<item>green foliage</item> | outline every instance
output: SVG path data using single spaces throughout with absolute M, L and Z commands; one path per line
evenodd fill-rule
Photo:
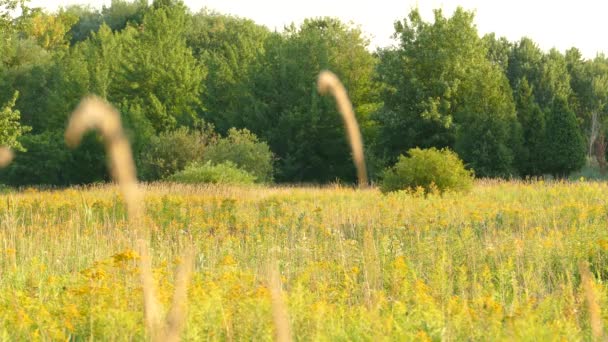
M 319 72 L 324 69 L 331 69 L 343 80 L 352 100 L 365 139 L 371 135 L 372 126 L 370 114 L 377 107 L 376 88 L 372 77 L 374 70 L 375 60 L 367 49 L 368 42 L 359 29 L 331 18 L 306 19 L 300 27 L 290 26 L 282 34 L 274 33 L 268 37 L 265 47 L 265 58 L 255 78 L 255 93 L 258 101 L 243 114 L 243 125 L 269 143 L 272 150 L 277 156 L 277 181 L 329 182 L 338 179 L 353 181 L 355 174 L 342 121 L 332 99 L 318 96 L 316 82 Z
M 219 132 L 224 134 L 232 127 L 242 127 L 248 121 L 247 116 L 254 114 L 256 103 L 255 91 L 253 82 L 255 74 L 259 69 L 264 57 L 266 40 L 270 33 L 266 27 L 255 24 L 252 20 L 238 18 L 209 12 L 205 10 L 193 16 L 191 26 L 187 34 L 188 44 L 192 49 L 196 58 L 208 68 L 208 74 L 204 84 L 205 91 L 200 94 L 205 107 L 203 118 L 209 122 L 213 122 Z
M 518 83 L 514 91 L 514 95 L 516 99 L 517 117 L 522 130 L 523 144 L 515 156 L 515 163 L 521 176 L 540 176 L 545 172 L 544 157 L 545 129 L 545 115 L 536 102 L 530 86 L 526 78 L 522 78 Z
M 488 38 L 484 41 L 480 38 L 473 22 L 473 13 L 458 8 L 451 18 L 444 17 L 441 10 L 436 10 L 433 24 L 424 22 L 418 10 L 412 10 L 408 19 L 395 23 L 396 35 L 400 42 L 397 48 L 381 51 L 378 76 L 384 85 L 383 90 L 384 108 L 376 115 L 380 128 L 380 140 L 378 145 L 382 153 L 392 160 L 412 147 L 449 147 L 457 150 L 464 160 L 473 166 L 480 176 L 505 176 L 513 173 L 513 144 L 518 141 L 517 137 L 520 133 L 515 124 L 515 111 L 511 91 L 504 73 L 506 60 L 503 43 Z M 494 60 L 488 59 L 489 54 Z
M 493 32 L 485 35 L 482 39 L 483 42 L 487 51 L 487 59 L 496 65 L 500 66 L 504 73 L 506 73 L 508 69 L 509 63 L 509 55 L 511 51 L 512 47 L 512 43 L 508 41 L 505 37 L 496 38 L 496 36 Z
M 26 4 L 27 0 L 0 0 L 0 33 L 3 35 L 13 30 L 14 28 L 14 19 L 12 16 L 12 12 L 19 8 L 27 9 Z M 4 38 L 7 36 L 2 36 L 0 39 Z
M 470 75 L 459 84 L 459 102 L 454 114 L 456 119 L 456 139 L 454 147 L 456 151 L 469 166 L 475 170 L 477 176 L 484 177 L 509 177 L 517 174 L 514 165 L 514 155 L 521 145 L 521 129 L 517 121 L 515 113 L 515 107 L 508 81 L 497 67 L 488 63 L 485 63 L 470 71 Z
M 219 139 L 208 147 L 204 155 L 204 160 L 213 164 L 220 164 L 226 162 L 231 162 L 239 168 L 248 172 L 252 175 L 256 177 L 257 181 L 267 183 L 272 181 L 273 177 L 273 155 L 266 143 L 258 140 L 257 136 L 246 129 L 240 130 L 233 128 L 228 131 L 228 135 L 224 138 Z
M 239 168 L 233 163 L 228 161 L 218 164 L 212 164 L 210 161 L 203 164 L 199 163 L 195 163 L 191 164 L 181 171 L 165 179 L 171 182 L 190 184 L 205 184 L 203 183 L 216 184 L 245 185 L 253 184 L 256 180 L 256 177 L 248 172 Z
M 32 128 L 29 140 L 41 155 L 55 156 L 54 166 L 69 161 L 57 143 L 45 144 L 39 139 L 56 135 L 64 129 L 69 115 L 83 96 L 92 92 L 119 107 L 142 177 L 151 180 L 168 176 L 198 157 L 180 156 L 182 152 L 168 153 L 160 161 L 151 156 L 152 147 L 161 151 L 159 134 L 185 127 L 192 130 L 202 119 L 214 125 L 223 136 L 233 127 L 248 130 L 266 142 L 276 157 L 264 157 L 264 162 L 253 162 L 246 147 L 232 152 L 223 141 L 210 152 L 215 161 L 231 160 L 255 175 L 259 181 L 308 182 L 354 181 L 355 174 L 341 119 L 331 98 L 319 97 L 315 82 L 320 70 L 329 68 L 340 77 L 349 93 L 362 131 L 371 178 L 411 148 L 452 148 L 479 177 L 535 176 L 557 171 L 548 158 L 550 136 L 564 135 L 547 126 L 557 98 L 564 99 L 577 118 L 578 131 L 585 139 L 588 156 L 594 155 L 595 138 L 608 135 L 608 61 L 602 54 L 589 61 L 574 47 L 563 54 L 556 50 L 544 52 L 528 37 L 514 43 L 490 33 L 481 38 L 475 26 L 473 13 L 458 8 L 449 18 L 437 10 L 433 22 L 426 22 L 416 9 L 394 26 L 398 45 L 370 53 L 366 36 L 358 27 L 332 18 L 317 18 L 273 32 L 251 20 L 205 10 L 193 15 L 181 0 L 114 0 L 99 10 L 84 6 L 71 6 L 53 13 L 28 8 L 25 0 L 0 0 L 0 105 L 13 102 L 13 94 L 20 93 L 9 110 L 20 113 L 19 125 Z M 88 177 L 49 175 L 47 181 L 68 184 L 105 177 L 95 171 Z M 90 160 L 104 160 L 103 149 L 92 147 L 68 156 L 93 153 Z M 44 177 L 23 177 L 33 181 Z M 192 149 L 199 156 L 202 149 Z
M 0 170 L 0 182 L 15 186 L 34 185 L 59 185 L 64 186 L 76 184 L 85 184 L 107 180 L 106 166 L 104 154 L 103 145 L 94 134 L 87 135 L 77 150 L 71 150 L 65 145 L 63 131 L 47 131 L 41 134 L 21 136 L 20 142 L 27 152 L 17 152 L 13 162 L 5 169 Z
M 147 117 L 153 125 L 157 132 L 167 131 L 183 125 L 192 126 L 197 120 L 197 111 L 202 104 L 199 97 L 206 71 L 203 67 L 192 55 L 192 51 L 186 44 L 186 31 L 189 24 L 189 17 L 184 6 L 163 6 L 146 12 L 140 32 L 131 29 L 124 33 L 131 36 L 123 42 L 125 51 L 121 66 L 120 74 L 115 83 L 116 87 L 122 91 L 120 100 L 141 101 Z
M 12 99 L 7 96 L 11 96 L 18 90 L 19 96 L 14 107 L 20 111 L 22 124 L 32 127 L 33 131 L 37 132 L 43 128 L 39 123 L 46 121 L 50 117 L 54 117 L 55 111 L 48 111 L 47 100 L 50 92 L 55 86 L 50 84 L 54 80 L 52 72 L 56 63 L 53 59 L 53 54 L 39 46 L 34 39 L 11 39 L 4 52 L 0 57 L 0 63 L 8 67 L 3 71 L 0 66 L 0 103 L 4 104 Z
M 103 17 L 99 11 L 90 6 L 80 5 L 71 5 L 65 8 L 65 12 L 70 14 L 76 18 L 76 23 L 71 27 L 69 32 L 70 42 L 72 45 L 85 40 L 98 30 L 101 26 L 103 22 Z
M 142 179 L 151 181 L 165 178 L 182 170 L 189 164 L 202 161 L 209 142 L 214 138 L 214 134 L 211 129 L 201 130 L 189 130 L 185 126 L 173 131 L 161 133 L 157 136 L 152 136 L 146 144 L 139 160 L 139 172 Z
M 2 108 L 0 110 L 0 146 L 9 147 L 21 151 L 25 151 L 18 139 L 24 134 L 31 130 L 29 127 L 20 125 L 20 113 L 18 110 L 14 110 L 15 103 L 20 93 L 15 92 L 11 101 Z
M 130 24 L 134 26 L 138 26 L 142 24 L 145 15 L 149 6 L 147 0 L 136 0 L 132 1 L 118 0 L 112 0 L 110 6 L 103 6 L 101 13 L 103 18 L 103 22 L 107 25 L 114 31 L 120 31 L 127 27 Z
M 464 164 L 455 153 L 447 149 L 438 150 L 434 148 L 426 149 L 415 148 L 408 151 L 409 157 L 400 156 L 398 162 L 392 167 L 384 171 L 380 188 L 383 193 L 408 189 L 413 190 L 422 187 L 426 193 L 436 190 L 440 192 L 451 191 L 465 191 L 470 189 L 473 184 L 473 172 L 465 169 Z
M 556 177 L 563 178 L 567 176 L 572 172 L 578 170 L 584 166 L 585 162 L 585 144 L 577 122 L 575 114 L 569 109 L 564 99 L 556 99 L 555 103 L 551 111 L 548 115 L 546 130 L 545 151 L 545 164 L 548 172 Z
M 30 14 L 24 21 L 23 29 L 22 33 L 27 37 L 36 41 L 42 47 L 46 50 L 59 52 L 68 51 L 70 38 L 69 33 L 73 25 L 78 21 L 78 17 L 72 13 L 61 10 L 54 14 L 50 14 L 40 10 L 33 10 Z

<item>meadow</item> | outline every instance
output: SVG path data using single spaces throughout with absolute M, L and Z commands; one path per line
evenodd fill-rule
M 292 335 L 295 340 L 427 340 L 592 340 L 592 325 L 606 323 L 608 260 L 608 184 L 597 182 L 524 182 L 478 181 L 469 194 L 406 192 L 383 195 L 376 189 L 359 190 L 346 187 L 264 187 L 188 186 L 160 183 L 144 185 L 146 215 L 140 225 L 150 232 L 151 258 L 160 301 L 168 308 L 174 285 L 174 271 L 186 246 L 194 246 L 194 271 L 188 289 L 188 309 L 182 339 L 186 341 L 215 340 L 274 340 L 274 331 L 268 265 L 277 262 Z M 135 341 L 146 339 L 136 236 L 128 229 L 127 210 L 117 187 L 102 185 L 60 190 L 27 189 L 0 194 L 0 341 L 88 340 Z M 591 273 L 587 283 L 581 282 L 580 262 L 587 262 Z

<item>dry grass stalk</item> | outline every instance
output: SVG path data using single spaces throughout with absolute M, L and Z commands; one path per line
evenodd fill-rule
M 372 228 L 366 228 L 364 232 L 363 245 L 364 268 L 365 276 L 365 300 L 367 307 L 371 309 L 373 302 L 373 292 L 381 287 L 381 274 L 374 238 L 374 233 Z
M 279 271 L 276 262 L 271 262 L 269 269 L 270 290 L 271 294 L 273 319 L 275 327 L 275 340 L 279 342 L 291 342 L 292 338 L 288 315 L 288 311 L 285 303 L 283 299 L 282 285 Z
M 161 319 L 160 305 L 157 299 L 156 286 L 155 286 L 152 272 L 151 261 L 148 251 L 148 247 L 144 240 L 139 240 L 138 244 L 140 257 L 140 273 L 143 290 L 144 300 L 144 317 L 147 328 L 151 336 L 153 341 L 160 341 L 160 338 L 163 334 L 162 317 Z
M 363 144 L 362 138 L 358 123 L 355 116 L 352 105 L 348 97 L 346 90 L 336 75 L 329 71 L 322 71 L 319 76 L 318 81 L 318 89 L 319 93 L 324 94 L 330 93 L 335 97 L 340 114 L 341 113 L 347 132 L 353 155 L 354 162 L 357 169 L 359 185 L 361 187 L 366 187 L 368 183 Z
M 0 168 L 3 168 L 7 166 L 11 163 L 13 158 L 13 154 L 12 150 L 6 147 L 0 147 Z
M 193 250 L 190 248 L 186 253 L 184 258 L 181 262 L 176 272 L 174 294 L 171 307 L 166 320 L 166 327 L 163 340 L 170 342 L 179 341 L 179 337 L 183 327 L 186 318 L 187 306 L 187 291 L 192 273 L 194 258 Z
M 585 294 L 592 332 L 593 339 L 596 341 L 603 341 L 603 328 L 601 318 L 601 311 L 593 285 L 593 278 L 591 272 L 590 272 L 588 263 L 584 262 L 579 262 L 579 271 L 581 275 L 581 280 Z
M 140 228 L 143 215 L 142 197 L 137 181 L 135 165 L 133 161 L 130 145 L 123 132 L 119 112 L 107 102 L 95 96 L 89 96 L 82 101 L 71 116 L 65 136 L 67 144 L 71 147 L 77 146 L 85 133 L 89 130 L 95 129 L 100 132 L 105 142 L 107 153 L 109 154 L 111 175 L 118 184 L 127 204 L 129 221 L 132 228 Z M 187 298 L 187 288 L 191 274 L 193 253 L 189 252 L 183 263 L 177 270 L 176 283 L 173 302 L 166 322 L 162 322 L 160 306 L 152 272 L 151 260 L 145 240 L 141 238 L 138 242 L 140 255 L 141 278 L 144 295 L 144 313 L 146 325 L 153 341 L 178 341 L 185 318 L 185 310 Z
M 86 98 L 81 102 L 72 115 L 65 133 L 66 143 L 71 147 L 77 146 L 85 133 L 89 130 L 95 129 L 99 131 L 105 142 L 106 148 L 110 161 L 110 169 L 113 179 L 119 184 L 127 205 L 129 218 L 135 227 L 139 222 L 142 214 L 141 201 L 141 193 L 138 187 L 135 168 L 130 145 L 123 132 L 119 111 L 98 97 L 91 96 Z
M 0 168 L 3 168 L 7 166 L 11 163 L 14 156 L 12 151 L 10 148 L 4 147 L 0 147 Z

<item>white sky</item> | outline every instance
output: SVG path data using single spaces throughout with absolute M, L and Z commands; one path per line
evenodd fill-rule
M 443 8 L 446 16 L 451 14 L 458 5 L 468 10 L 476 10 L 476 23 L 480 34 L 494 32 L 499 36 L 506 36 L 509 40 L 514 41 L 526 36 L 531 38 L 546 50 L 555 47 L 562 51 L 574 46 L 580 49 L 586 58 L 593 58 L 599 52 L 608 52 L 608 21 L 606 17 L 608 6 L 608 1 L 602 0 L 470 0 L 355 0 L 351 1 L 337 0 L 307 0 L 303 1 L 279 0 L 185 0 L 186 4 L 195 12 L 205 6 L 220 12 L 249 18 L 272 29 L 282 30 L 283 26 L 292 22 L 301 23 L 305 18 L 323 16 L 337 17 L 345 21 L 361 25 L 362 29 L 371 39 L 372 47 L 392 45 L 393 21 L 406 17 L 412 7 L 418 6 L 426 20 L 432 20 L 432 8 Z M 89 4 L 95 7 L 111 4 L 111 0 L 31 0 L 31 6 L 40 6 L 52 9 L 72 4 Z

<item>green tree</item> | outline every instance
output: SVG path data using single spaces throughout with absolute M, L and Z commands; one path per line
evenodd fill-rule
M 484 35 L 482 39 L 487 51 L 487 58 L 494 64 L 500 67 L 506 75 L 508 70 L 509 62 L 509 58 L 512 48 L 512 43 L 508 41 L 505 37 L 496 38 L 496 35 L 492 33 Z
M 512 88 L 516 89 L 520 80 L 525 78 L 534 92 L 538 88 L 541 78 L 541 67 L 543 59 L 543 51 L 530 39 L 525 37 L 513 44 L 512 48 L 509 55 L 509 61 L 507 69 L 507 76 Z
M 541 66 L 541 77 L 539 83 L 535 87 L 535 97 L 542 108 L 547 109 L 552 108 L 554 100 L 557 98 L 565 99 L 567 102 L 571 97 L 572 93 L 572 89 L 570 85 L 570 76 L 568 72 L 565 56 L 555 49 L 551 49 L 548 54 L 544 55 Z
M 459 8 L 451 18 L 445 18 L 440 10 L 435 10 L 435 19 L 433 23 L 424 22 L 417 10 L 413 10 L 407 19 L 396 23 L 396 36 L 400 41 L 399 48 L 380 52 L 379 78 L 384 84 L 383 91 L 384 107 L 378 116 L 381 131 L 380 136 L 390 143 L 383 148 L 385 152 L 391 159 L 413 147 L 453 147 L 465 161 L 474 168 L 478 176 L 504 176 L 513 174 L 513 156 L 520 133 L 515 118 L 515 113 L 511 90 L 500 63 L 489 60 L 487 45 L 479 36 L 473 23 L 474 15 Z
M 251 20 L 239 18 L 203 11 L 193 16 L 192 25 L 188 33 L 188 44 L 193 50 L 195 57 L 208 68 L 208 74 L 204 84 L 205 91 L 201 93 L 201 99 L 205 106 L 202 117 L 207 121 L 212 122 L 220 133 L 224 134 L 232 127 L 243 127 L 245 123 L 245 117 L 253 113 L 256 102 L 253 80 L 259 68 L 265 53 L 265 41 L 270 33 L 267 28 L 256 24 Z
M 70 39 L 69 34 L 73 25 L 79 20 L 73 13 L 62 10 L 56 13 L 47 13 L 41 10 L 34 10 L 27 18 L 24 23 L 24 32 L 26 36 L 37 41 L 38 45 L 49 51 L 60 50 L 65 51 L 69 46 Z
M 16 91 L 11 101 L 4 106 L 0 111 L 0 146 L 8 147 L 22 151 L 24 150 L 23 146 L 19 142 L 19 138 L 30 130 L 29 127 L 20 125 L 20 112 L 14 109 L 15 104 L 19 95 Z
M 520 147 L 521 130 L 516 120 L 514 104 L 508 81 L 499 68 L 494 65 L 481 63 L 475 69 L 470 71 L 471 75 L 462 81 L 460 86 L 458 100 L 463 102 L 457 104 L 455 113 L 456 127 L 456 134 L 455 149 L 459 155 L 479 176 L 492 177 L 509 177 L 517 174 L 514 164 L 514 154 Z
M 16 152 L 15 160 L 6 169 L 0 170 L 0 180 L 5 183 L 16 186 L 33 185 L 58 185 L 65 186 L 77 184 L 85 184 L 108 180 L 104 155 L 103 146 L 95 134 L 90 134 L 85 137 L 80 147 L 72 152 L 65 144 L 63 131 L 47 131 L 39 134 L 21 136 L 20 142 L 28 152 Z
M 531 88 L 526 78 L 522 78 L 518 83 L 514 92 L 516 104 L 518 120 L 522 128 L 523 138 L 523 145 L 516 155 L 516 165 L 519 171 L 522 176 L 540 176 L 545 172 L 544 161 L 545 127 L 545 115 L 536 102 Z
M 89 6 L 79 5 L 70 5 L 64 11 L 76 18 L 76 21 L 68 33 L 71 45 L 84 41 L 100 28 L 103 22 L 103 18 L 99 10 Z
M 3 56 L 5 68 L 0 68 L 0 103 L 9 102 L 15 91 L 19 91 L 19 96 L 14 107 L 21 112 L 21 122 L 25 125 L 32 127 L 35 132 L 39 130 L 39 121 L 43 121 L 48 116 L 53 114 L 47 112 L 46 100 L 52 87 L 49 83 L 52 77 L 51 71 L 57 64 L 52 53 L 39 46 L 35 40 L 28 38 L 11 40 Z
M 559 178 L 565 177 L 570 173 L 579 169 L 585 164 L 585 144 L 578 125 L 574 112 L 569 108 L 565 99 L 557 98 L 554 102 L 553 109 L 549 112 L 546 127 L 545 154 L 545 163 L 548 172 Z
M 11 33 L 14 29 L 15 18 L 13 18 L 13 12 L 18 9 L 21 9 L 27 12 L 27 8 L 26 4 L 29 0 L 0 0 L 0 33 L 3 33 L 2 37 L 4 38 L 8 36 L 3 34 Z
M 112 0 L 109 7 L 103 5 L 101 12 L 102 22 L 109 26 L 114 32 L 121 31 L 130 25 L 139 27 L 143 22 L 144 17 L 149 7 L 147 0 L 137 0 L 133 1 L 119 0 Z
M 587 154 L 590 158 L 594 153 L 594 144 L 597 138 L 604 133 L 606 122 L 605 116 L 608 109 L 608 61 L 603 55 L 599 55 L 593 60 L 583 60 L 581 54 L 575 47 L 566 52 L 565 56 L 568 70 L 570 77 L 570 83 L 572 92 L 568 101 L 571 107 L 575 112 L 578 118 L 584 125 L 585 136 L 587 143 Z
M 577 93 L 572 91 L 571 85 L 579 82 L 571 78 L 570 72 L 576 63 L 580 63 L 580 55 L 573 50 L 565 56 L 553 48 L 545 55 L 533 41 L 527 38 L 523 38 L 512 47 L 507 74 L 512 87 L 517 106 L 518 120 L 522 127 L 524 139 L 523 148 L 517 154 L 517 165 L 522 175 L 536 176 L 548 172 L 553 174 L 555 168 L 547 164 L 546 149 L 546 141 L 553 134 L 548 126 L 549 117 L 556 111 L 556 101 L 565 102 L 566 107 L 580 111 L 580 102 L 576 97 Z
M 375 60 L 366 48 L 368 43 L 359 29 L 346 25 L 336 19 L 321 18 L 305 21 L 299 28 L 294 25 L 287 28 L 285 32 L 271 34 L 266 41 L 266 53 L 259 72 L 255 76 L 254 87 L 256 103 L 243 111 L 243 125 L 270 144 L 271 149 L 277 156 L 277 180 L 284 181 L 328 182 L 337 179 L 353 181 L 356 175 L 352 162 L 341 119 L 332 100 L 318 95 L 316 82 L 319 72 L 324 69 L 332 70 L 340 77 L 349 93 L 365 139 L 369 136 L 371 114 L 377 106 L 373 76 Z
M 174 6 L 168 7 L 163 6 L 151 10 L 145 15 L 141 32 L 135 32 L 133 28 L 128 32 L 121 33 L 132 35 L 124 41 L 124 56 L 121 61 L 121 68 L 120 75 L 114 83 L 119 89 L 123 89 L 121 100 L 140 101 L 146 116 L 152 124 L 157 132 L 167 131 L 182 125 L 192 126 L 197 120 L 197 111 L 201 106 L 200 96 L 206 71 L 200 63 L 193 57 L 191 49 L 186 46 L 186 32 L 189 21 L 189 16 L 184 6 Z

